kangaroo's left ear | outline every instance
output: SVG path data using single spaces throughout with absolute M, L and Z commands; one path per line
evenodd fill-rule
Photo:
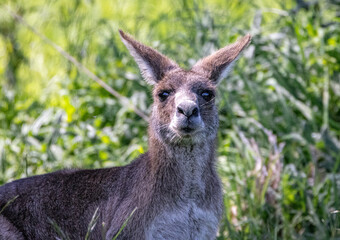
M 135 40 L 127 34 L 120 30 L 119 31 L 120 35 L 123 42 L 138 65 L 143 76 L 146 81 L 151 85 L 156 84 L 163 78 L 166 73 L 178 67 L 176 63 L 165 56 L 152 48 L 145 45 Z
M 251 36 L 252 35 L 248 34 L 243 37 L 238 41 L 223 48 L 217 51 L 209 56 L 204 58 L 199 61 L 193 66 L 191 70 L 195 72 L 199 73 L 205 76 L 211 80 L 217 85 L 222 79 L 226 77 L 229 72 L 232 68 L 233 64 L 237 59 L 240 54 L 247 46 L 251 40 Z

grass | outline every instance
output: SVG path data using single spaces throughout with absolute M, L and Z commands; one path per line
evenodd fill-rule
M 135 64 L 120 41 L 117 31 L 121 27 L 147 44 L 156 48 L 188 68 L 199 58 L 231 42 L 249 31 L 253 36 L 252 42 L 238 62 L 229 78 L 219 85 L 220 124 L 218 154 L 218 168 L 224 187 L 225 216 L 220 227 L 218 239 L 339 239 L 340 181 L 340 47 L 339 4 L 334 0 L 314 1 L 277 1 L 274 6 L 272 1 L 197 1 L 179 0 L 174 2 L 136 1 L 50 1 L 40 0 L 27 2 L 17 0 L 0 4 L 0 184 L 16 179 L 64 168 L 94 168 L 124 165 L 147 150 L 146 122 L 136 114 L 130 106 L 122 104 L 38 37 L 10 16 L 7 6 L 21 15 L 30 24 L 73 56 L 80 62 L 145 113 L 150 113 L 151 90 L 142 79 Z
M 92 239 L 91 238 L 91 233 L 94 229 L 98 222 L 99 216 L 98 212 L 99 208 L 97 208 L 94 213 L 90 222 L 88 226 L 88 229 L 85 236 L 84 240 Z M 66 233 L 60 228 L 56 222 L 51 219 L 49 219 L 49 221 L 53 227 L 58 237 L 56 238 L 59 240 L 68 240 L 70 239 Z M 128 222 L 134 213 L 137 209 L 137 206 L 130 214 L 124 222 L 119 230 L 112 239 L 112 240 L 116 240 L 126 226 Z M 101 227 L 102 231 L 102 239 L 106 239 L 106 232 L 107 230 L 104 222 L 103 222 Z

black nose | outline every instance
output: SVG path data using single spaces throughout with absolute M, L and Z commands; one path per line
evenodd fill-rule
M 186 116 L 188 118 L 192 116 L 194 117 L 198 117 L 199 111 L 197 106 L 196 103 L 190 101 L 186 101 L 181 103 L 177 106 L 177 113 Z

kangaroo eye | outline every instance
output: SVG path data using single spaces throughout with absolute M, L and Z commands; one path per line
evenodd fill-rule
M 202 92 L 201 95 L 202 96 L 204 100 L 209 101 L 213 98 L 214 95 L 213 94 L 210 90 L 206 90 Z
M 169 91 L 163 91 L 159 93 L 158 96 L 160 100 L 160 101 L 164 101 L 169 97 L 170 93 Z

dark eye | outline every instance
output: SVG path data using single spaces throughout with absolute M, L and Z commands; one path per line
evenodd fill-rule
M 201 94 L 201 96 L 202 96 L 204 100 L 209 101 L 215 96 L 213 95 L 212 91 L 208 90 L 204 90 Z
M 160 100 L 160 101 L 164 101 L 169 97 L 170 93 L 169 91 L 163 91 L 159 93 L 158 96 Z

